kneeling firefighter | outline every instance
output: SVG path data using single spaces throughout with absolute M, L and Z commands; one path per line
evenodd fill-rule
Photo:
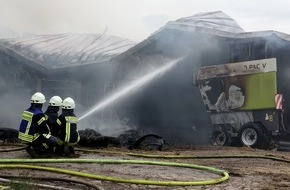
M 57 137 L 59 132 L 59 130 L 56 125 L 56 120 L 57 120 L 59 115 L 58 114 L 59 111 L 62 103 L 62 100 L 60 96 L 53 96 L 49 101 L 49 105 L 47 109 L 44 113 L 47 121 L 47 123 L 50 129 L 52 135 Z
M 22 118 L 19 129 L 18 138 L 24 143 L 28 145 L 26 150 L 30 155 L 33 158 L 37 157 L 44 154 L 49 153 L 53 151 L 53 147 L 56 146 L 57 140 L 56 142 L 56 137 L 52 136 L 50 132 L 49 128 L 46 122 L 45 116 L 41 109 L 44 103 L 46 102 L 45 97 L 42 93 L 38 92 L 33 94 L 31 98 L 31 106 L 26 110 L 22 114 Z
M 61 154 L 65 154 L 65 156 L 70 156 L 70 154 L 75 154 L 74 150 L 74 146 L 79 142 L 80 138 L 77 128 L 77 125 L 78 119 L 74 113 L 75 103 L 73 99 L 69 97 L 65 99 L 64 98 L 62 105 L 62 113 L 59 117 L 58 116 L 57 123 L 59 130 L 59 134 L 57 138 L 58 145 L 55 150 L 56 153 Z

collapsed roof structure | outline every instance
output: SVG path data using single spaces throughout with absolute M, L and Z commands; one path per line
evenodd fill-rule
M 101 34 L 77 34 L 68 33 L 64 34 L 44 35 L 32 35 L 16 38 L 0 39 L 0 45 L 1 51 L 7 53 L 7 54 L 20 59 L 25 60 L 28 65 L 34 66 L 45 69 L 56 69 L 81 65 L 94 64 L 101 62 L 106 62 L 127 50 L 136 44 L 136 43 L 128 39 L 125 39 L 118 37 Z
M 179 19 L 168 23 L 145 40 L 124 53 L 123 59 L 119 69 L 115 81 L 119 81 L 124 80 L 131 81 L 140 77 L 154 68 L 158 68 L 165 64 L 170 60 L 181 58 L 183 59 L 172 69 L 148 84 L 144 88 L 140 89 L 134 98 L 132 97 L 123 103 L 119 112 L 135 117 L 141 127 L 153 131 L 171 141 L 179 143 L 208 143 L 209 138 L 212 128 L 212 124 L 208 115 L 205 109 L 199 89 L 195 85 L 195 81 L 198 68 L 202 66 L 215 65 L 254 60 L 270 58 L 277 58 L 279 74 L 278 77 L 279 84 L 277 88 L 285 93 L 289 92 L 287 84 L 282 82 L 287 78 L 289 70 L 288 62 L 290 61 L 287 52 L 290 48 L 289 35 L 275 31 L 245 32 L 232 18 L 220 11 L 215 12 L 202 13 L 189 17 Z M 212 102 L 216 101 L 214 94 L 209 93 L 209 98 Z
M 137 44 L 129 40 L 104 35 L 90 34 L 35 35 L 18 38 L 0 39 L 0 65 L 5 71 L 1 69 L 0 88 L 1 93 L 6 93 L 8 86 L 13 94 L 23 94 L 17 99 L 22 99 L 16 107 L 20 109 L 23 105 L 27 105 L 28 96 L 36 90 L 41 90 L 49 97 L 56 94 L 63 96 L 72 96 L 86 110 L 91 107 L 94 102 L 100 101 L 117 87 L 125 85 L 137 79 L 172 60 L 182 57 L 183 59 L 172 69 L 132 94 L 111 106 L 106 108 L 100 113 L 94 115 L 88 127 L 100 129 L 99 120 L 109 122 L 104 129 L 116 132 L 115 124 L 111 121 L 117 118 L 122 121 L 126 120 L 128 125 L 132 125 L 155 132 L 169 140 L 186 143 L 206 143 L 209 129 L 211 125 L 197 87 L 192 86 L 196 73 L 197 68 L 201 66 L 212 65 L 274 57 L 277 57 L 279 62 L 284 63 L 289 59 L 286 54 L 290 46 L 289 35 L 275 31 L 245 32 L 232 18 L 220 11 L 199 14 L 169 22 L 142 42 Z M 290 69 L 281 65 L 285 72 Z M 6 119 L 0 117 L 0 122 Z M 284 84 L 278 88 L 284 88 Z
M 29 35 L 22 37 L 14 38 L 0 39 L 0 73 L 0 89 L 2 106 L 0 120 L 0 126 L 4 126 L 16 128 L 20 119 L 15 119 L 15 115 L 21 110 L 28 106 L 30 96 L 36 91 L 42 91 L 48 99 L 55 94 L 62 96 L 70 96 L 74 98 L 81 104 L 82 98 L 86 99 L 86 94 L 91 94 L 94 96 L 93 92 L 88 92 L 91 88 L 86 88 L 86 83 L 98 83 L 107 73 L 103 73 L 102 66 L 109 67 L 110 62 L 123 52 L 133 47 L 136 43 L 131 40 L 103 34 L 75 34 L 67 33 L 65 34 L 43 35 Z M 11 102 L 15 102 L 13 107 Z

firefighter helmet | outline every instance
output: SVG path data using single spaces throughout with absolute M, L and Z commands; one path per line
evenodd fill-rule
M 64 100 L 62 104 L 62 108 L 65 109 L 74 109 L 75 107 L 75 103 L 73 99 L 69 97 L 65 99 Z
M 42 104 L 46 102 L 45 97 L 41 92 L 36 92 L 36 93 L 32 95 L 31 99 L 31 103 L 33 103 Z
M 58 107 L 62 105 L 62 100 L 60 96 L 53 96 L 49 101 L 49 105 L 52 106 L 58 106 Z

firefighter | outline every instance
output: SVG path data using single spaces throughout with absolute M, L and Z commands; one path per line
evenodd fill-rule
M 51 151 L 56 144 L 56 138 L 53 136 L 51 136 L 49 128 L 46 122 L 45 116 L 42 110 L 42 105 L 46 102 L 45 97 L 42 93 L 37 92 L 31 96 L 31 106 L 26 110 L 22 114 L 22 118 L 19 129 L 18 137 L 23 143 L 27 144 L 26 150 L 32 158 L 39 157 L 37 156 L 43 155 Z
M 47 109 L 44 114 L 45 114 L 46 120 L 51 132 L 51 135 L 56 136 L 58 136 L 58 132 L 59 132 L 58 128 L 56 126 L 56 120 L 57 120 L 59 115 L 58 114 L 59 109 L 60 111 L 60 107 L 62 103 L 62 98 L 58 96 L 53 96 L 49 101 L 49 105 Z
M 63 154 L 66 156 L 70 156 L 71 154 L 75 154 L 74 147 L 78 142 L 80 139 L 80 137 L 77 129 L 77 125 L 78 119 L 74 113 L 75 103 L 73 99 L 69 97 L 65 99 L 64 98 L 62 105 L 62 114 L 58 117 L 57 121 L 57 125 L 59 129 L 59 134 L 57 138 L 58 145 L 55 150 L 55 152 L 62 155 Z

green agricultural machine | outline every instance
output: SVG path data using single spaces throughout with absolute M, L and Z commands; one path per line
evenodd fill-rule
M 213 128 L 211 135 L 211 142 L 215 145 L 226 146 L 230 145 L 247 146 L 254 148 L 267 149 L 277 147 L 283 147 L 288 142 L 282 143 L 287 139 L 289 132 L 287 122 L 284 116 L 283 97 L 283 92 L 277 92 L 278 87 L 277 76 L 277 62 L 274 57 L 269 59 L 265 59 L 250 61 L 200 67 L 198 71 L 196 82 L 200 90 L 201 95 L 207 111 L 209 113 Z

